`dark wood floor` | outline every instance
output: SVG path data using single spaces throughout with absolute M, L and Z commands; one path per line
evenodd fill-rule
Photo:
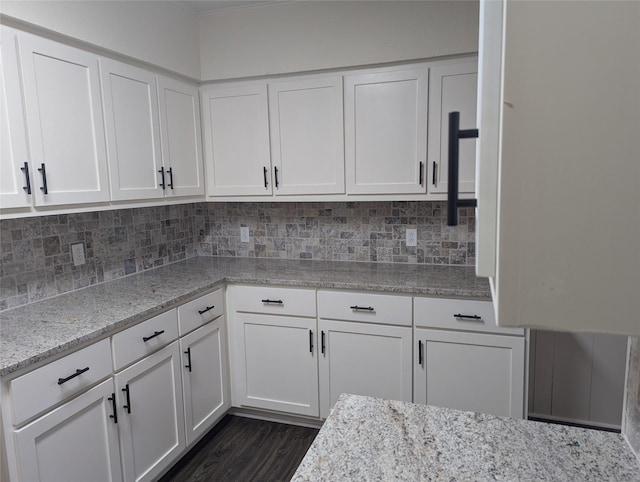
M 318 432 L 317 429 L 308 428 L 227 415 L 216 426 L 205 438 L 201 441 L 173 468 L 162 478 L 160 482 L 239 481 L 289 481 Z

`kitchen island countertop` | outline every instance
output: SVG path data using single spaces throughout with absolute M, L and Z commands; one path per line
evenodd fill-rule
M 174 307 L 225 283 L 265 284 L 323 289 L 343 289 L 491 300 L 487 279 L 476 278 L 473 267 L 392 264 L 348 262 L 205 257 L 196 257 L 61 295 L 24 306 L 0 312 L 0 375 L 6 375 L 15 371 L 49 359 L 64 352 L 101 338 Z
M 292 482 L 315 481 L 483 481 L 488 480 L 523 481 L 640 481 L 640 465 L 623 437 L 616 433 L 524 420 L 520 420 L 397 401 L 342 394 L 294 475 Z

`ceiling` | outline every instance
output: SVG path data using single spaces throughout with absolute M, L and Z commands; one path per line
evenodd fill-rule
M 282 1 L 262 0 L 254 0 L 250 1 L 240 0 L 179 0 L 174 2 L 197 14 L 211 13 L 223 10 L 250 7 L 260 5 L 266 5 L 278 3 L 283 3 Z

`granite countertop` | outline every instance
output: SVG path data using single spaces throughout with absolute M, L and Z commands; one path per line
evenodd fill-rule
M 17 370 L 42 361 L 92 340 L 97 340 L 125 327 L 177 306 L 224 283 L 271 284 L 276 285 L 361 290 L 491 300 L 489 285 L 485 279 L 477 278 L 472 267 L 387 264 L 372 263 L 205 257 L 197 257 L 116 280 L 96 285 L 21 307 L 0 312 L 0 375 L 6 375 Z
M 640 481 L 640 465 L 621 434 L 595 430 L 507 418 L 410 403 L 342 394 L 293 477 L 292 482 L 313 481 L 435 481 L 531 480 L 542 481 Z

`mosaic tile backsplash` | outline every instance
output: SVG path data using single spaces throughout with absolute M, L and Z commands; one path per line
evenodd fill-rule
M 350 203 L 202 203 L 1 220 L 0 311 L 200 254 L 217 256 L 331 260 L 431 264 L 473 265 L 475 261 L 474 225 L 473 210 L 460 209 L 459 227 L 446 226 L 446 202 L 354 202 Z M 72 262 L 71 244 L 84 243 L 86 264 L 75 267 Z M 407 247 L 405 241 L 406 227 L 418 229 L 418 247 Z M 240 226 L 249 226 L 250 243 L 240 243 Z
M 633 450 L 640 460 L 640 337 L 630 337 L 629 367 L 627 383 L 626 403 L 624 428 L 626 436 Z

